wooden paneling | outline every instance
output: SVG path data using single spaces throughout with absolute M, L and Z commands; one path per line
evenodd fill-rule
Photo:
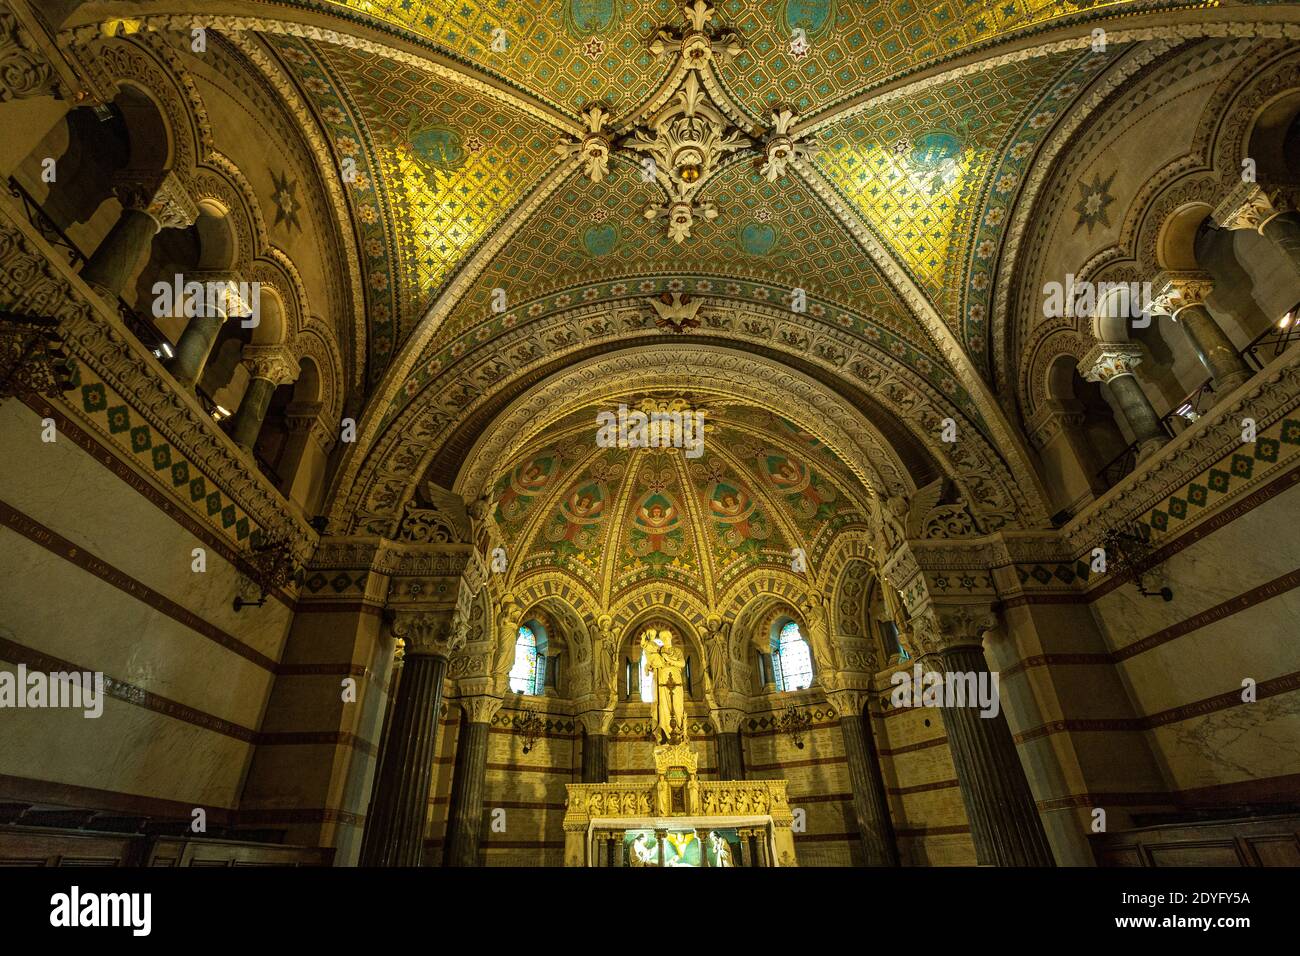
M 1240 867 L 1247 866 L 1300 866 L 1300 816 L 1277 817 L 1165 825 L 1099 835 L 1092 837 L 1094 853 L 1099 866 L 1173 867 L 1190 866 Z

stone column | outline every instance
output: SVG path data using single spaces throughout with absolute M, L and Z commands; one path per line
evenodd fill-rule
M 461 701 L 463 717 L 457 748 L 449 811 L 445 866 L 477 866 L 478 862 L 488 750 L 488 734 L 490 721 L 502 704 L 502 698 L 485 695 L 465 698 Z
M 1109 489 L 1098 473 L 1106 463 L 1098 460 L 1084 430 L 1087 417 L 1083 403 L 1075 399 L 1050 399 L 1045 399 L 1029 423 L 1032 441 L 1040 453 L 1060 437 L 1082 483 L 1076 490 L 1080 493 L 1087 491 L 1098 497 Z M 1077 486 L 1066 485 L 1074 492 Z M 1061 479 L 1069 479 L 1065 474 Z
M 1227 229 L 1251 229 L 1257 231 L 1271 242 L 1289 259 L 1296 271 L 1300 273 L 1300 215 L 1295 191 L 1289 188 L 1261 184 L 1243 183 L 1223 200 L 1213 213 L 1213 219 Z
M 1105 384 L 1114 398 L 1138 448 L 1138 460 L 1146 457 L 1171 440 L 1160 424 L 1159 418 L 1134 374 L 1134 370 L 1142 359 L 1142 351 L 1138 345 L 1131 343 L 1099 343 L 1091 348 L 1079 362 L 1078 368 L 1085 379 Z
M 613 711 L 586 711 L 578 716 L 585 732 L 581 760 L 581 782 L 586 783 L 608 783 L 608 732 L 613 716 Z
M 465 645 L 465 630 L 449 612 L 398 612 L 392 632 L 405 642 L 402 676 L 380 764 L 379 778 L 361 849 L 362 866 L 417 866 L 421 862 L 426 826 L 444 678 L 449 654 Z
M 982 716 L 978 704 L 944 705 L 940 708 L 980 865 L 1011 866 L 1054 866 L 1054 860 L 1006 718 L 1000 706 L 995 716 Z M 998 623 L 986 607 L 961 606 L 942 609 L 929 608 L 914 617 L 914 634 L 920 650 L 920 664 L 925 672 L 974 676 L 980 680 L 988 680 L 982 641 L 983 634 Z
M 299 365 L 291 350 L 283 345 L 260 346 L 245 345 L 242 354 L 243 361 L 250 371 L 251 379 L 232 422 L 230 434 L 235 443 L 250 453 L 259 434 L 275 387 L 296 381 L 299 371 Z
M 701 863 L 700 864 L 702 868 L 709 868 L 708 851 L 707 853 L 709 828 L 701 828 L 697 827 L 695 830 L 696 837 L 700 850 Z
M 149 254 L 153 239 L 162 228 L 184 228 L 193 224 L 198 216 L 198 208 L 173 173 L 148 174 L 124 174 L 114 186 L 123 210 L 120 218 L 87 261 L 81 272 L 81 278 L 107 300 L 114 303 L 132 276 Z
M 867 691 L 847 689 L 828 693 L 827 698 L 839 715 L 853 797 L 853 804 L 859 832 L 861 836 L 868 866 L 899 866 L 899 859 L 882 776 L 869 726 L 862 712 L 867 699 Z
M 309 507 L 310 490 L 315 482 L 311 481 L 309 452 L 313 444 L 319 449 L 318 469 L 322 464 L 332 438 L 320 424 L 320 415 L 324 407 L 321 402 L 292 402 L 284 409 L 288 434 L 280 457 L 281 491 L 287 498 L 293 498 L 296 489 L 301 492 L 300 499 L 305 507 Z M 298 473 L 305 465 L 309 468 L 307 473 Z
M 1167 272 L 1159 274 L 1153 285 L 1155 304 L 1181 325 L 1200 361 L 1212 377 L 1217 391 L 1221 397 L 1251 378 L 1251 372 L 1231 341 L 1206 308 L 1204 301 L 1214 286 L 1208 274 L 1196 272 Z
M 244 307 L 235 290 L 233 279 L 225 273 L 187 273 L 183 279 L 205 284 L 205 295 L 201 296 L 197 314 L 190 318 L 176 345 L 175 354 L 166 366 L 180 384 L 191 389 L 200 378 L 222 326 L 230 315 L 242 315 Z M 206 295 L 207 288 L 212 288 L 215 294 Z
M 744 715 L 739 709 L 723 708 L 713 711 L 712 716 L 716 731 L 716 738 L 718 776 L 719 780 L 744 780 L 743 753 L 739 728 Z

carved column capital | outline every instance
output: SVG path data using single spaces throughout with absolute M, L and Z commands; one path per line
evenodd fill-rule
M 291 402 L 285 409 L 285 420 L 288 431 L 292 434 L 310 433 L 317 426 L 319 416 L 323 408 L 323 403 L 317 402 Z
M 1223 227 L 1231 230 L 1246 229 L 1262 232 L 1264 225 L 1277 216 L 1289 212 L 1296 211 L 1300 203 L 1295 191 L 1286 187 L 1242 182 L 1222 200 L 1212 213 L 1212 219 Z
M 244 345 L 241 358 L 253 378 L 260 378 L 271 382 L 277 386 L 289 384 L 296 381 L 300 371 L 298 360 L 291 349 L 283 345 Z
M 589 735 L 607 734 L 612 723 L 614 714 L 612 710 L 589 710 L 579 714 L 578 719 L 582 724 L 584 730 Z
M 1180 271 L 1167 271 L 1158 274 L 1152 284 L 1153 304 L 1155 308 L 1176 318 L 1179 312 L 1191 306 L 1203 304 L 1206 298 L 1212 292 L 1214 285 L 1212 278 L 1206 273 L 1194 270 Z
M 740 727 L 742 721 L 746 715 L 743 710 L 732 708 L 723 707 L 714 709 L 709 713 L 719 733 L 735 733 Z
M 184 228 L 194 224 L 198 217 L 199 209 L 180 180 L 173 172 L 157 173 L 143 173 L 127 172 L 119 175 L 114 182 L 115 194 L 125 209 L 143 212 L 149 216 L 158 224 L 158 228 Z
M 1084 378 L 1089 381 L 1107 383 L 1119 376 L 1133 373 L 1144 357 L 1141 347 L 1135 343 L 1098 343 L 1088 350 L 1079 362 L 1078 367 Z
M 913 617 L 913 636 L 917 646 L 917 657 L 921 658 L 960 647 L 982 647 L 985 633 L 997 629 L 1000 621 L 989 603 L 931 606 Z
M 405 641 L 405 654 L 447 657 L 453 652 L 461 650 L 465 645 L 467 638 L 467 630 L 451 611 L 398 611 L 395 616 L 392 630 L 395 636 Z
M 829 703 L 834 707 L 841 719 L 848 717 L 860 715 L 870 696 L 867 690 L 855 688 L 844 688 L 837 690 L 831 691 L 826 694 Z
M 461 698 L 460 702 L 469 723 L 486 723 L 490 722 L 504 702 L 501 697 L 484 695 Z

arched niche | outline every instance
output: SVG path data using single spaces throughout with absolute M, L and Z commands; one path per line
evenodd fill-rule
M 84 256 L 92 253 L 116 222 L 122 209 L 113 189 L 121 174 L 156 175 L 168 170 L 172 155 L 171 136 L 162 109 L 146 89 L 131 83 L 123 83 L 114 101 L 102 107 L 79 107 L 68 112 L 42 139 L 17 167 L 13 176 Z
M 1045 398 L 1047 412 L 1055 417 L 1055 427 L 1049 431 L 1040 451 L 1053 502 L 1059 512 L 1072 513 L 1083 503 L 1106 490 L 1107 485 L 1102 475 L 1104 468 L 1126 450 L 1127 440 L 1116 423 L 1115 411 L 1100 382 L 1088 381 L 1079 374 L 1077 358 L 1071 353 L 1061 353 L 1052 360 L 1046 371 Z
M 681 647 L 686 658 L 685 674 L 687 685 L 685 695 L 687 700 L 699 701 L 704 699 L 704 676 L 707 659 L 694 628 L 684 619 L 669 609 L 649 608 L 633 618 L 627 625 L 619 644 L 619 652 L 616 658 L 617 682 L 617 699 L 620 704 L 646 704 L 641 695 L 643 664 L 641 641 L 642 634 L 649 629 L 668 630 L 672 633 L 674 645 Z

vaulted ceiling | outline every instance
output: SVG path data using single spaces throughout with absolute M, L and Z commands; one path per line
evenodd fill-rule
M 356 163 L 351 198 L 366 270 L 369 333 L 367 381 L 376 386 L 420 324 L 430 328 L 400 374 L 425 367 L 469 329 L 481 340 L 494 322 L 526 320 L 488 309 L 492 289 L 506 289 L 510 311 L 533 308 L 547 291 L 592 296 L 591 285 L 621 277 L 655 281 L 670 275 L 768 282 L 768 296 L 785 294 L 798 276 L 812 299 L 895 335 L 917 353 L 939 354 L 935 342 L 845 223 L 857 222 L 877 240 L 985 373 L 989 344 L 981 295 L 988 277 L 971 280 L 987 262 L 1036 141 L 1082 87 L 1124 49 L 1021 52 L 1003 62 L 908 83 L 907 77 L 947 60 L 1052 26 L 1169 4 L 1059 0 L 860 4 L 837 0 L 723 1 L 713 13 L 713 24 L 736 33 L 737 53 L 715 59 L 726 93 L 756 129 L 764 126 L 775 103 L 792 106 L 815 151 L 805 169 L 770 183 L 756 173 L 753 151 L 737 153 L 703 191 L 719 208 L 718 220 L 701 224 L 686 246 L 671 245 L 639 213 L 656 191 L 616 158 L 606 181 L 593 184 L 575 172 L 553 190 L 546 180 L 562 165 L 554 147 L 581 132 L 580 111 L 598 102 L 610 112 L 614 129 L 638 113 L 673 72 L 676 57 L 652 51 L 658 30 L 684 22 L 680 4 L 664 0 L 528 0 L 506 3 L 462 0 L 287 0 L 283 5 L 330 12 L 337 33 L 296 29 L 267 31 L 267 39 L 312 104 L 340 162 Z M 431 51 L 430 63 L 368 43 L 344 42 L 348 24 L 388 30 Z M 452 289 L 458 274 L 491 238 L 502 248 L 462 288 Z
M 859 410 L 907 486 L 949 473 L 990 515 L 987 527 L 1044 517 L 1023 441 L 990 387 L 998 257 L 1035 178 L 1042 179 L 1041 147 L 1058 123 L 1086 97 L 1098 104 L 1099 78 L 1154 34 L 1178 42 L 1241 1 L 1207 4 L 1180 0 L 879 0 L 690 0 L 203 0 L 130 0 L 123 13 L 163 18 L 170 29 L 200 23 L 242 34 L 241 49 L 310 112 L 300 118 L 339 174 L 362 267 L 365 354 L 359 435 L 335 478 L 339 511 L 362 513 L 365 528 L 391 528 L 422 477 L 475 497 L 456 472 L 479 436 L 537 385 L 585 362 L 620 362 L 616 352 L 665 344 L 752 354 L 763 368 L 783 367 Z M 698 212 L 684 240 L 665 224 L 664 188 L 628 148 L 682 92 L 689 74 L 715 110 L 717 133 L 740 141 L 714 157 L 691 200 Z M 657 322 L 651 299 L 701 305 L 690 330 Z M 596 176 L 581 148 L 590 132 L 608 133 L 609 166 Z M 978 442 L 938 444 L 938 426 L 951 418 Z M 767 151 L 786 131 L 798 150 L 775 168 Z M 628 463 L 626 481 L 647 473 L 649 454 Z M 690 61 L 689 37 L 703 38 L 704 60 Z M 709 533 L 701 524 L 693 538 L 702 550 Z M 593 106 L 606 114 L 593 129 Z
M 607 400 L 575 412 L 515 456 L 492 484 L 496 520 L 513 561 L 509 584 L 514 591 L 527 587 L 531 576 L 559 571 L 581 583 L 598 606 L 615 607 L 626 593 L 648 583 L 672 584 L 711 606 L 749 570 L 790 571 L 796 548 L 814 573 L 835 533 L 849 526 L 866 527 L 868 506 L 860 485 L 844 462 L 816 437 L 783 417 L 739 401 L 691 401 L 691 409 L 705 411 L 706 439 L 695 456 L 673 449 L 601 447 L 597 442 L 597 413 L 611 410 Z M 668 406 L 631 391 L 623 397 L 632 410 Z

